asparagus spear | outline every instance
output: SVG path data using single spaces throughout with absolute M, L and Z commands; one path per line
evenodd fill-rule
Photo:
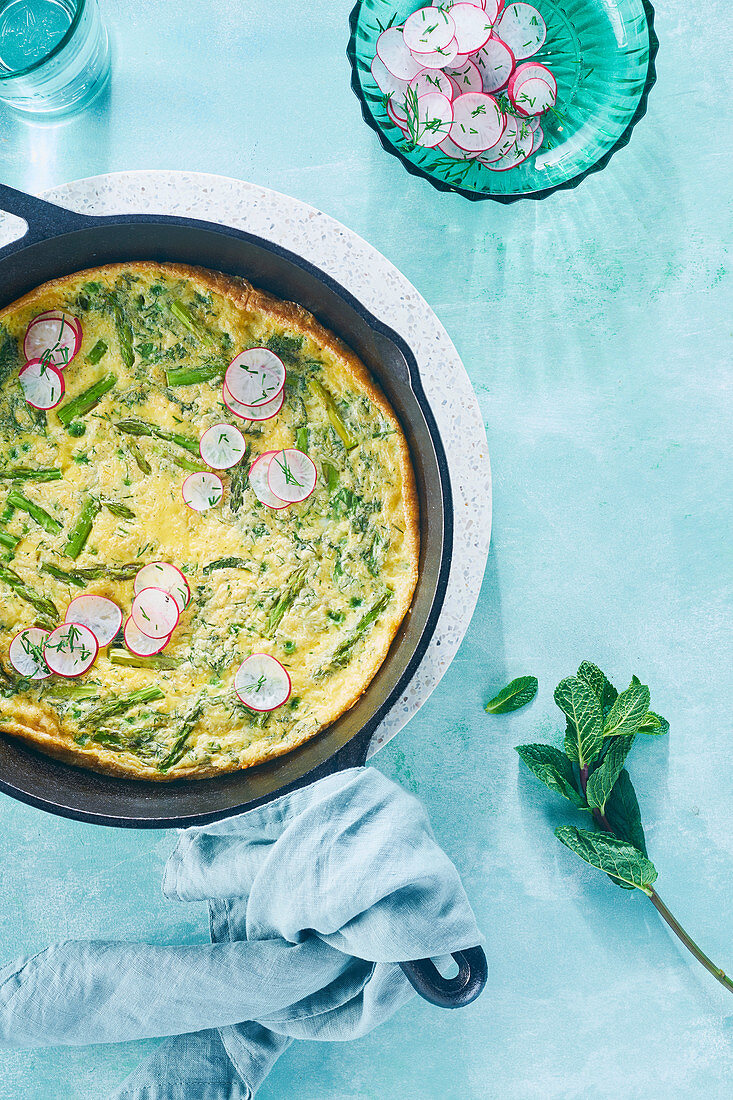
M 158 765 L 158 769 L 162 772 L 166 772 L 178 762 L 186 752 L 186 744 L 196 724 L 201 716 L 203 709 L 198 703 L 185 719 L 178 735 L 168 755 Z
M 29 480 L 40 482 L 47 482 L 60 480 L 62 476 L 62 472 L 60 468 L 52 468 L 34 469 L 26 467 L 17 467 L 12 469 L 0 469 L 0 480 Z
M 108 374 L 77 396 L 61 405 L 58 411 L 58 418 L 62 425 L 67 428 L 74 419 L 84 415 L 96 406 L 103 396 L 115 386 L 118 378 L 113 374 Z
M 41 507 L 28 499 L 13 488 L 8 495 L 7 500 L 10 505 L 17 509 L 27 512 L 35 522 L 50 534 L 60 534 L 63 526 L 52 516 Z
M 161 654 L 152 656 L 139 656 L 121 648 L 114 648 L 109 650 L 109 660 L 114 664 L 124 667 L 164 670 L 172 670 L 180 666 L 182 660 Z
M 133 580 L 140 568 L 139 563 L 128 563 L 120 565 L 107 565 L 103 564 L 71 570 L 64 570 L 51 563 L 44 562 L 41 566 L 41 570 L 61 581 L 83 587 L 90 581 L 101 579 L 117 581 Z
M 199 441 L 191 437 L 175 433 L 135 418 L 129 418 L 116 422 L 115 427 L 120 431 L 135 436 L 143 436 L 154 437 L 169 442 L 177 444 L 195 455 L 199 456 Z
M 92 683 L 82 683 L 72 680 L 52 681 L 44 694 L 50 698 L 71 699 L 75 701 L 85 701 L 98 698 L 100 685 Z
M 245 569 L 251 572 L 252 568 L 251 563 L 236 557 L 227 557 L 210 562 L 202 570 L 203 575 L 207 575 L 219 569 L 238 568 Z
M 353 649 L 368 629 L 379 617 L 387 606 L 393 595 L 393 590 L 388 588 L 384 592 L 361 618 L 350 635 L 341 642 L 335 650 L 330 662 L 324 671 L 330 671 L 345 667 L 351 658 Z
M 65 549 L 66 554 L 74 560 L 78 557 L 84 547 L 91 532 L 94 520 L 101 509 L 101 504 L 94 498 L 89 497 L 85 502 L 75 525 L 70 532 Z
M 108 346 L 104 340 L 100 339 L 89 352 L 86 357 L 87 362 L 93 365 L 98 364 L 101 359 L 106 353 L 108 349 Z
M 102 704 L 90 711 L 85 720 L 87 724 L 93 727 L 101 724 L 111 717 L 118 717 L 134 707 L 140 704 L 156 701 L 165 698 L 164 694 L 157 686 L 151 685 L 120 698 L 114 699 Z
M 134 350 L 132 345 L 133 335 L 131 327 L 126 317 L 122 308 L 119 303 L 114 305 L 114 315 L 115 323 L 120 349 L 120 353 L 123 363 L 129 368 L 133 367 L 135 360 Z
M 140 449 L 133 441 L 127 441 L 127 445 L 138 467 L 143 474 L 148 475 L 152 473 L 152 468 Z
M 329 493 L 332 493 L 337 487 L 339 480 L 339 473 L 336 467 L 325 461 L 323 463 L 323 473 L 326 479 L 327 486 Z
M 9 551 L 13 552 L 21 540 L 20 538 L 4 531 L 0 531 L 0 545 L 7 549 Z
M 304 566 L 294 572 L 289 579 L 287 586 L 270 612 L 264 633 L 264 637 L 271 638 L 285 614 L 291 606 L 304 585 L 308 567 Z
M 318 379 L 312 378 L 311 382 L 312 386 L 325 402 L 329 421 L 339 437 L 347 451 L 352 449 L 357 445 L 357 441 L 351 434 L 342 417 L 335 399 L 331 393 L 324 387 Z
M 106 499 L 101 499 L 100 503 L 112 514 L 118 517 L 130 520 L 135 518 L 135 513 L 125 505 L 118 502 Z
M 215 346 L 216 342 L 209 332 L 199 323 L 195 320 L 184 303 L 179 300 L 173 300 L 169 305 L 170 311 L 184 326 L 201 340 L 205 344 L 209 346 Z
M 194 367 L 178 367 L 166 371 L 167 383 L 170 387 L 189 385 L 210 381 L 222 377 L 226 370 L 226 363 Z
M 296 437 L 296 448 L 306 453 L 308 449 L 308 430 L 307 426 L 297 428 Z
M 6 567 L 0 565 L 0 581 L 10 587 L 19 597 L 32 606 L 43 616 L 55 622 L 60 621 L 60 615 L 54 603 L 49 599 L 40 595 L 33 588 L 26 584 L 18 574 Z

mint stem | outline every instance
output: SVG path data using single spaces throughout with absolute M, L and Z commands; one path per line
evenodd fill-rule
M 653 888 L 649 887 L 644 891 L 663 919 L 683 944 L 711 975 L 723 985 L 728 991 L 733 992 L 733 981 L 725 973 L 710 960 L 692 939 L 670 911 Z M 604 830 L 614 836 L 613 830 L 604 814 L 598 809 L 593 809 L 592 814 L 595 821 Z M 583 795 L 587 797 L 587 783 L 589 775 L 588 765 L 582 765 L 579 770 Z

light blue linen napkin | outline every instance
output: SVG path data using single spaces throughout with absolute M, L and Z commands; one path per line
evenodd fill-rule
M 66 942 L 0 969 L 0 1044 L 13 1047 L 114 1042 L 173 1035 L 114 1093 L 114 1100 L 249 1100 L 292 1038 L 341 1042 L 363 1035 L 382 1022 L 414 994 L 397 962 L 465 950 L 481 941 L 475 920 L 455 867 L 435 841 L 423 805 L 373 768 L 356 768 L 333 775 L 240 816 L 182 832 L 164 870 L 164 894 L 183 900 L 209 900 L 212 944 L 203 946 L 169 947 L 113 942 Z

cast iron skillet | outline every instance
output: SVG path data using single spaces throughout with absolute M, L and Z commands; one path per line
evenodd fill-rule
M 159 784 L 100 775 L 49 758 L 13 740 L 0 738 L 0 789 L 18 799 L 57 814 L 103 825 L 143 828 L 200 825 L 251 808 L 327 774 L 364 763 L 371 734 L 409 682 L 425 652 L 443 603 L 451 557 L 453 512 L 449 476 L 441 439 L 422 387 L 415 358 L 405 341 L 366 311 L 345 289 L 305 260 L 268 241 L 239 230 L 197 220 L 156 215 L 87 216 L 74 213 L 0 184 L 0 206 L 28 223 L 26 235 L 0 250 L 0 308 L 50 279 L 106 263 L 145 259 L 187 263 L 242 276 L 283 299 L 300 302 L 359 355 L 379 382 L 401 422 L 411 451 L 419 495 L 421 540 L 419 580 L 411 608 L 379 673 L 354 707 L 314 739 L 281 758 L 241 772 L 209 779 Z M 486 982 L 486 960 L 480 946 L 454 956 L 460 967 L 457 977 L 444 979 L 429 960 L 402 964 L 416 990 L 432 1003 L 454 1008 L 472 1001 Z

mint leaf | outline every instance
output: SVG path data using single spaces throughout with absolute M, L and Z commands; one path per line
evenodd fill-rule
M 577 731 L 572 723 L 568 720 L 566 724 L 566 730 L 564 742 L 564 746 L 565 752 L 569 759 L 574 762 L 578 763 L 578 748 Z
M 607 716 L 603 725 L 603 737 L 622 736 L 636 733 L 649 709 L 650 694 L 648 687 L 642 684 L 634 677 L 629 687 L 618 696 Z
M 649 735 L 666 735 L 669 731 L 669 722 L 661 716 L 653 712 L 649 711 L 644 717 L 638 729 L 639 732 Z
M 605 717 L 618 696 L 617 691 L 597 665 L 587 661 L 582 661 L 577 673 L 578 678 L 585 681 L 594 692 L 601 703 L 603 711 Z
M 485 707 L 486 713 L 499 714 L 509 713 L 526 705 L 534 699 L 538 689 L 538 679 L 533 676 L 524 676 L 514 680 L 498 693 Z
M 586 808 L 586 802 L 577 786 L 571 762 L 565 754 L 551 745 L 539 744 L 517 745 L 516 750 L 522 760 L 533 774 L 550 789 L 558 793 L 579 808 Z
M 573 826 L 560 826 L 555 831 L 556 837 L 565 845 L 587 863 L 609 875 L 624 885 L 634 887 L 650 894 L 650 888 L 657 878 L 656 868 L 642 853 L 629 843 L 608 834 L 579 829 Z
M 593 762 L 599 754 L 603 739 L 603 716 L 599 700 L 589 686 L 582 680 L 574 676 L 562 680 L 555 690 L 554 695 L 555 702 L 566 715 L 574 733 L 571 739 L 569 730 L 566 743 L 572 739 L 572 750 L 581 766 Z
M 632 734 L 627 736 L 615 738 L 611 741 L 602 761 L 589 778 L 587 784 L 586 792 L 589 807 L 599 809 L 604 813 L 606 803 L 623 768 L 626 757 L 636 737 Z
M 605 816 L 614 832 L 620 838 L 627 841 L 647 856 L 647 850 L 638 801 L 628 772 L 624 769 L 620 773 L 618 778 L 606 803 Z

